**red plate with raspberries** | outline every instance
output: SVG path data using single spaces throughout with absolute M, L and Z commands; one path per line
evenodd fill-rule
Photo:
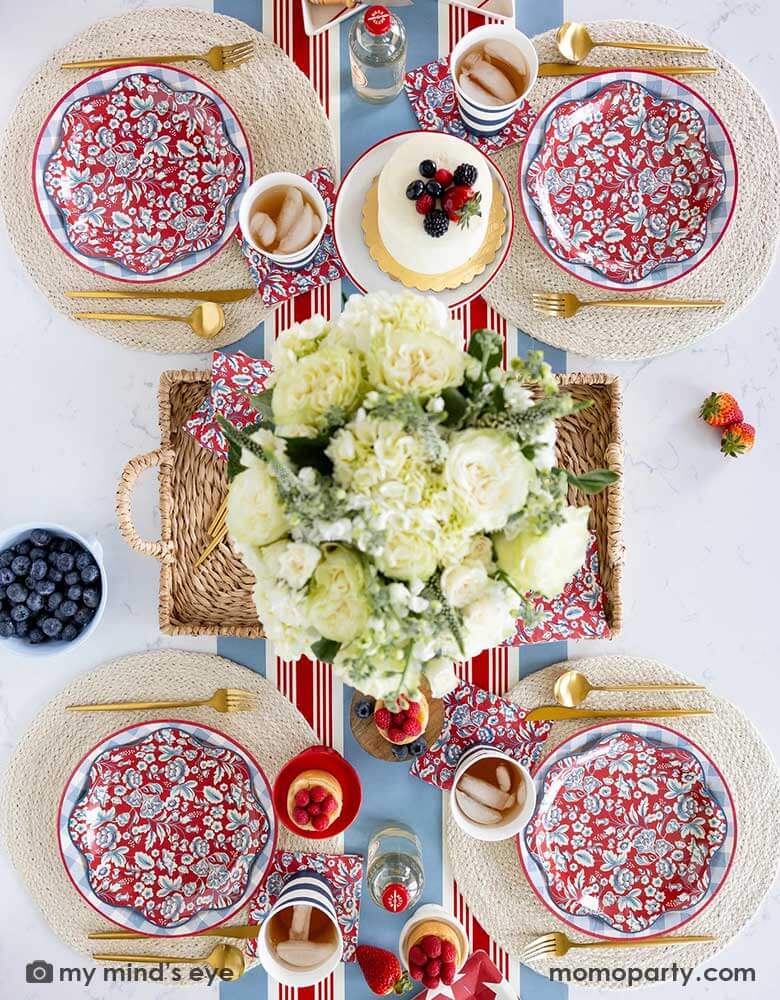
M 305 839 L 320 839 L 339 835 L 355 820 L 361 806 L 362 791 L 359 777 L 355 769 L 336 751 L 323 745 L 307 749 L 284 765 L 274 784 L 273 797 L 276 814 L 287 829 Z

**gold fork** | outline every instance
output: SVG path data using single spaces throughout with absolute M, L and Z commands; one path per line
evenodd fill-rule
M 255 54 L 255 44 L 252 39 L 242 42 L 223 46 L 215 45 L 205 53 L 191 54 L 137 56 L 120 56 L 67 62 L 61 65 L 61 69 L 86 69 L 126 65 L 136 63 L 169 64 L 190 61 L 206 62 L 215 72 L 235 68 L 250 59 Z
M 710 308 L 721 308 L 725 303 L 721 300 L 696 300 L 655 298 L 637 299 L 581 300 L 573 293 L 536 292 L 532 293 L 532 304 L 535 311 L 555 318 L 571 318 L 583 307 L 610 307 L 639 309 L 648 308 L 697 309 Z
M 227 496 L 221 504 L 207 529 L 207 533 L 211 540 L 199 557 L 195 564 L 194 568 L 198 568 L 203 563 L 222 541 L 227 535 L 226 515 L 227 507 Z
M 67 706 L 67 710 L 73 712 L 103 712 L 141 710 L 174 709 L 200 707 L 210 707 L 220 713 L 251 711 L 256 708 L 256 695 L 252 692 L 239 689 L 226 688 L 216 690 L 210 698 L 202 699 L 140 702 L 126 702 L 73 705 Z
M 714 937 L 706 935 L 671 935 L 631 940 L 620 940 L 577 942 L 572 941 L 562 932 L 551 932 L 535 939 L 521 952 L 520 959 L 523 964 L 550 954 L 561 958 L 573 949 L 601 949 L 669 946 L 687 943 L 701 943 L 714 941 Z

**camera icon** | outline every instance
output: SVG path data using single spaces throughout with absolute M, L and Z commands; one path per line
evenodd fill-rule
M 26 965 L 26 982 L 32 984 L 51 984 L 54 980 L 54 972 L 52 964 L 42 960 L 37 960 Z

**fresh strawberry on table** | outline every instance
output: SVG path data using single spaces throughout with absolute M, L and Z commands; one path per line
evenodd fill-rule
M 390 994 L 402 994 L 412 987 L 409 977 L 403 971 L 396 955 L 385 949 L 367 945 L 360 945 L 356 950 L 355 956 L 363 974 L 367 984 L 374 994 L 382 996 Z
M 712 392 L 703 402 L 700 409 L 700 416 L 710 425 L 716 427 L 725 427 L 731 424 L 740 422 L 743 418 L 743 413 L 735 397 L 728 392 Z
M 740 421 L 730 425 L 724 429 L 721 440 L 721 452 L 730 457 L 737 457 L 752 450 L 755 440 L 755 428 L 748 423 Z

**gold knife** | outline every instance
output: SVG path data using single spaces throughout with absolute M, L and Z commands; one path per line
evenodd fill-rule
M 256 939 L 260 930 L 260 925 L 235 925 L 237 926 L 217 927 L 190 935 L 185 935 L 181 937 L 213 937 L 237 939 Z M 88 940 L 160 940 L 138 932 L 124 931 L 103 931 L 101 932 L 92 932 L 88 934 Z
M 614 71 L 618 69 L 635 72 L 655 72 L 671 76 L 688 75 L 709 75 L 718 72 L 718 67 L 705 65 L 699 66 L 643 66 L 621 67 L 609 66 L 588 66 L 570 63 L 553 63 L 541 63 L 538 68 L 538 77 L 548 77 L 590 75 Z
M 192 291 L 186 290 L 155 290 L 141 291 L 119 290 L 99 290 L 65 291 L 65 296 L 72 299 L 179 299 L 228 303 L 240 301 L 257 294 L 257 289 L 253 288 L 218 290 Z
M 536 707 L 528 711 L 526 717 L 527 721 L 560 721 L 570 719 L 579 719 L 602 718 L 619 720 L 624 719 L 663 718 L 704 716 L 714 714 L 712 710 L 704 709 L 659 709 L 651 708 L 634 710 L 604 709 L 577 709 L 554 705 Z

